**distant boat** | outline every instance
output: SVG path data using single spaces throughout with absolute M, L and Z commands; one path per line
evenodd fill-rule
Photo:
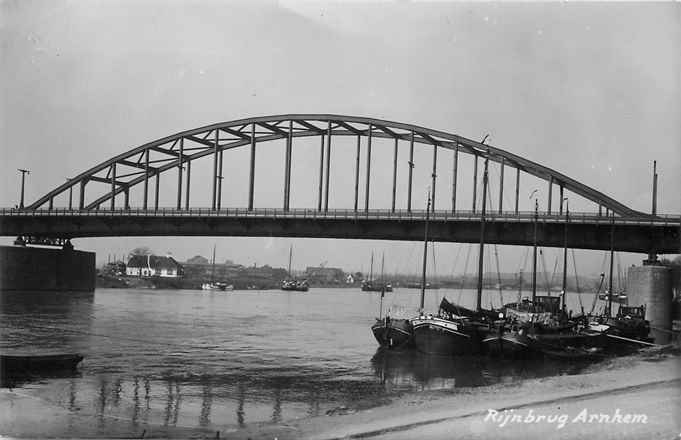
M 298 280 L 292 277 L 291 267 L 292 261 L 292 244 L 290 247 L 288 269 L 288 278 L 281 282 L 280 289 L 284 291 L 294 291 L 307 292 L 309 289 L 309 285 L 307 280 Z
M 375 282 L 373 279 L 373 251 L 371 255 L 370 270 L 369 279 L 362 282 L 361 287 L 361 291 L 370 292 L 392 292 L 393 290 L 391 283 L 385 283 L 383 276 L 383 264 L 382 262 L 381 274 L 381 278 L 380 282 Z
M 227 283 L 214 281 L 215 275 L 215 260 L 216 246 L 214 245 L 212 258 L 211 273 L 211 278 L 210 282 L 201 284 L 202 290 L 223 291 L 232 291 L 234 288 L 232 284 L 228 285 Z

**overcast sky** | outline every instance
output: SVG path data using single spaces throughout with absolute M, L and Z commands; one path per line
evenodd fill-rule
M 76 1 L 17 1 L 0 1 L 1 50 L 0 57 L 0 206 L 18 204 L 19 168 L 30 168 L 25 197 L 30 202 L 87 168 L 141 144 L 186 129 L 245 117 L 285 113 L 333 113 L 376 117 L 448 131 L 477 140 L 490 133 L 490 143 L 571 176 L 642 212 L 651 210 L 651 160 L 658 160 L 660 213 L 681 213 L 681 6 L 677 3 L 640 4 L 373 2 Z M 417 271 L 419 243 L 263 238 L 125 238 L 76 240 L 76 248 L 96 251 L 100 262 L 143 243 L 158 253 L 172 252 L 180 261 L 197 254 L 208 256 L 216 242 L 219 258 L 247 264 L 287 265 L 289 243 L 295 245 L 295 268 L 321 264 L 367 270 L 371 250 L 386 251 L 387 270 Z M 259 163 L 256 202 L 279 208 L 281 197 L 280 158 L 273 153 Z M 301 151 L 294 152 L 293 206 L 310 207 L 316 205 L 306 178 L 317 179 L 317 160 Z M 226 165 L 232 179 L 222 206 L 244 206 L 246 183 L 243 156 L 235 155 Z M 443 244 L 436 249 L 437 274 L 463 271 L 467 245 Z M 500 250 L 502 271 L 517 271 L 525 251 L 507 246 Z M 580 272 L 600 273 L 603 252 L 579 252 Z M 352 181 L 332 186 L 333 198 L 352 197 Z M 417 159 L 417 170 L 426 178 L 415 185 L 415 205 L 427 186 L 427 172 Z M 347 161 L 333 163 L 332 176 L 353 176 Z M 643 255 L 623 255 L 623 264 L 639 263 Z M 377 188 L 390 174 L 376 171 Z M 552 268 L 555 250 L 547 251 L 547 264 Z

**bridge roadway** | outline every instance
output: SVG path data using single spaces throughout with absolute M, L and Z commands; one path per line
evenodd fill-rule
M 224 208 L 216 211 L 209 208 L 144 210 L 134 208 L 111 210 L 70 210 L 66 209 L 34 210 L 0 209 L 0 235 L 68 238 L 126 236 L 222 236 L 335 238 L 423 241 L 425 210 L 379 210 L 359 211 L 338 209 L 325 211 L 310 209 L 266 209 Z M 591 213 L 570 213 L 568 220 L 567 247 L 581 249 L 610 250 L 612 230 L 614 250 L 644 253 L 654 252 L 660 254 L 678 253 L 680 249 L 681 216 L 607 217 Z M 533 244 L 534 212 L 491 212 L 486 214 L 485 243 L 492 244 L 529 246 Z M 480 239 L 480 213 L 468 211 L 433 211 L 430 216 L 429 236 L 433 241 L 444 242 L 477 243 Z M 539 212 L 536 241 L 542 247 L 563 247 L 566 217 L 562 215 L 550 215 Z

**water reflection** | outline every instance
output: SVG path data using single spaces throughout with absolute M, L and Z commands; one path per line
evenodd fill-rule
M 559 374 L 576 374 L 586 365 L 563 363 L 552 360 L 543 360 L 513 361 L 471 356 L 456 357 L 428 355 L 412 350 L 396 351 L 379 348 L 371 360 L 375 375 L 381 383 L 393 391 L 414 389 L 419 390 L 433 390 L 483 386 L 503 382 L 512 382 L 524 379 L 549 376 Z

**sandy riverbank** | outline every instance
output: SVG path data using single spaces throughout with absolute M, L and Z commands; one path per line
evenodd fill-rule
M 294 439 L 377 438 L 385 439 L 494 438 L 578 438 L 595 435 L 599 438 L 675 438 L 681 431 L 681 361 L 680 355 L 657 350 L 652 350 L 633 356 L 613 359 L 588 367 L 582 374 L 521 381 L 476 388 L 464 388 L 447 391 L 404 394 L 386 406 L 358 411 L 348 408 L 344 410 L 348 414 L 297 419 L 280 424 L 252 425 L 240 430 L 225 426 L 220 429 L 220 438 L 249 439 Z M 132 429 L 129 422 L 110 417 L 97 418 L 85 407 L 74 413 L 56 404 L 36 399 L 28 393 L 4 389 L 0 393 L 0 434 L 27 437 L 140 437 L 143 431 L 146 437 L 215 437 L 217 431 L 140 425 Z M 610 416 L 614 423 L 584 421 L 594 414 Z M 552 416 L 551 420 L 532 421 L 539 415 Z M 523 420 L 507 418 L 507 423 L 502 422 L 506 416 L 519 415 Z M 631 414 L 628 424 L 624 417 Z M 490 410 L 498 411 L 496 417 Z

